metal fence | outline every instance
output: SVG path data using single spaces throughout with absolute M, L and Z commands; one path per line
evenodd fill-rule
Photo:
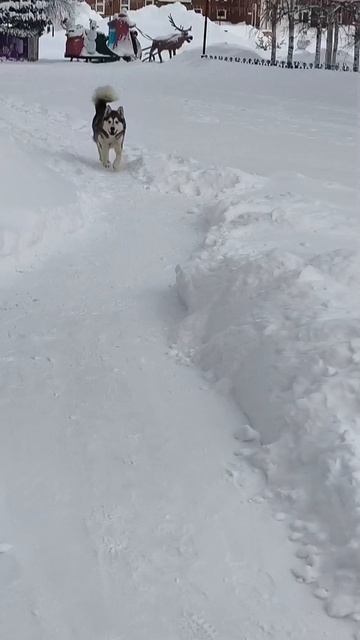
M 351 72 L 353 71 L 352 67 L 344 63 L 342 64 L 339 63 L 328 69 L 323 63 L 316 67 L 314 63 L 310 63 L 298 61 L 288 64 L 287 61 L 276 61 L 275 65 L 272 65 L 270 60 L 234 56 L 206 54 L 202 54 L 201 57 L 203 59 L 220 61 L 267 67 L 274 67 L 284 69 L 309 70 L 314 70 L 312 69 L 321 70 L 334 71 Z

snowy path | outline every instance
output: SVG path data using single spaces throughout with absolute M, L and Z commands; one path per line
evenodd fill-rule
M 1 406 L 2 436 L 0 454 L 0 542 L 12 545 L 13 549 L 0 555 L 0 637 L 5 640 L 303 640 L 351 640 L 351 627 L 326 617 L 311 593 L 292 579 L 293 551 L 281 523 L 275 521 L 262 497 L 264 487 L 254 471 L 234 464 L 234 435 L 242 422 L 237 410 L 213 392 L 193 369 L 179 364 L 168 350 L 172 329 L 183 314 L 172 288 L 175 266 L 186 259 L 194 246 L 194 222 L 190 214 L 192 199 L 175 192 L 180 178 L 191 194 L 199 180 L 191 161 L 129 147 L 127 164 L 121 177 L 102 173 L 91 159 L 95 151 L 83 130 L 88 126 L 79 107 L 53 113 L 33 106 L 24 111 L 17 130 L 32 149 L 37 162 L 44 162 L 74 189 L 82 215 L 94 223 L 76 237 L 62 236 L 62 251 L 39 267 L 19 275 L 2 293 L 1 372 L 2 401 Z M 216 175 L 202 168 L 200 184 L 240 182 L 242 172 L 220 170 Z M 10 128 L 16 118 L 16 100 L 2 103 L 2 116 Z M 81 142 L 79 146 L 62 134 L 71 114 Z M 151 191 L 154 165 L 160 167 L 162 189 Z
M 283 535 L 278 523 L 271 523 L 268 509 L 250 500 L 262 492 L 257 479 L 244 469 L 244 478 L 234 477 L 239 490 L 234 490 L 230 470 L 234 446 L 232 437 L 239 425 L 239 417 L 188 368 L 180 366 L 166 352 L 166 329 L 180 311 L 169 288 L 176 260 L 189 249 L 191 228 L 179 241 L 178 228 L 185 223 L 181 201 L 151 194 L 151 211 L 158 211 L 156 226 L 149 215 L 149 201 L 129 177 L 121 178 L 129 190 L 130 210 L 105 214 L 105 223 L 99 237 L 79 248 L 75 241 L 61 258 L 49 262 L 41 272 L 24 276 L 16 293 L 7 293 L 3 320 L 6 330 L 8 373 L 8 396 L 2 407 L 3 443 L 1 455 L 1 487 L 8 487 L 3 497 L 3 534 L 14 546 L 14 552 L 1 559 L 8 562 L 8 606 L 2 638 L 10 638 L 21 609 L 28 640 L 128 638 L 188 639 L 237 638 L 309 638 L 318 629 L 316 615 L 312 633 L 312 618 L 319 605 L 289 577 Z M 288 609 L 297 606 L 299 597 L 309 606 L 309 619 L 295 622 Z M 336 625 L 324 618 L 323 638 L 335 638 Z

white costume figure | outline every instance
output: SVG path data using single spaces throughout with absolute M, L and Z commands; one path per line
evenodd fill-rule
M 85 30 L 85 38 L 84 42 L 86 50 L 89 55 L 96 55 L 96 48 L 97 28 L 97 24 L 95 20 L 90 19 L 90 23 L 89 28 Z

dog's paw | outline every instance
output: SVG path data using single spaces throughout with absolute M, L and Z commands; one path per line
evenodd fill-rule
M 108 160 L 107 162 L 103 162 L 104 169 L 105 168 L 107 169 L 110 168 L 111 164 Z
M 121 167 L 120 163 L 114 163 L 113 166 L 113 170 L 115 171 L 119 171 Z

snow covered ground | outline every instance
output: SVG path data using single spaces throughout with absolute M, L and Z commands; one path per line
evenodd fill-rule
M 0 553 L 0 637 L 5 640 L 271 640 L 359 640 L 358 494 L 358 290 L 357 79 L 351 74 L 305 73 L 229 65 L 201 60 L 194 50 L 165 65 L 115 63 L 101 66 L 62 62 L 2 65 L 0 108 L 2 190 L 0 212 L 1 344 Z M 109 82 L 120 90 L 128 122 L 124 167 L 120 175 L 101 169 L 90 133 L 93 88 Z M 191 366 L 192 360 L 206 372 L 205 379 Z
M 254 444 L 241 453 L 265 473 L 271 491 L 279 500 L 279 509 L 285 512 L 297 555 L 305 560 L 304 568 L 294 571 L 297 578 L 312 585 L 315 594 L 324 599 L 330 615 L 360 617 L 358 548 L 360 527 L 359 398 L 359 307 L 355 292 L 359 285 L 359 195 L 356 136 L 353 127 L 357 85 L 348 82 L 346 93 L 335 104 L 321 84 L 322 99 L 315 103 L 315 87 L 306 87 L 308 98 L 292 95 L 292 107 L 283 96 L 290 88 L 277 85 L 282 102 L 272 104 L 267 114 L 272 123 L 273 152 L 266 143 L 266 126 L 254 147 L 257 154 L 260 148 L 267 161 L 256 158 L 260 176 L 244 186 L 244 180 L 217 188 L 210 198 L 199 206 L 206 230 L 205 242 L 184 269 L 178 268 L 177 280 L 179 293 L 189 312 L 180 333 L 182 349 L 206 371 L 208 379 L 235 398 L 256 433 L 251 436 Z M 258 111 L 255 107 L 248 121 L 246 113 L 239 115 L 239 130 L 256 125 Z M 286 158 L 286 143 L 282 135 L 290 142 Z

